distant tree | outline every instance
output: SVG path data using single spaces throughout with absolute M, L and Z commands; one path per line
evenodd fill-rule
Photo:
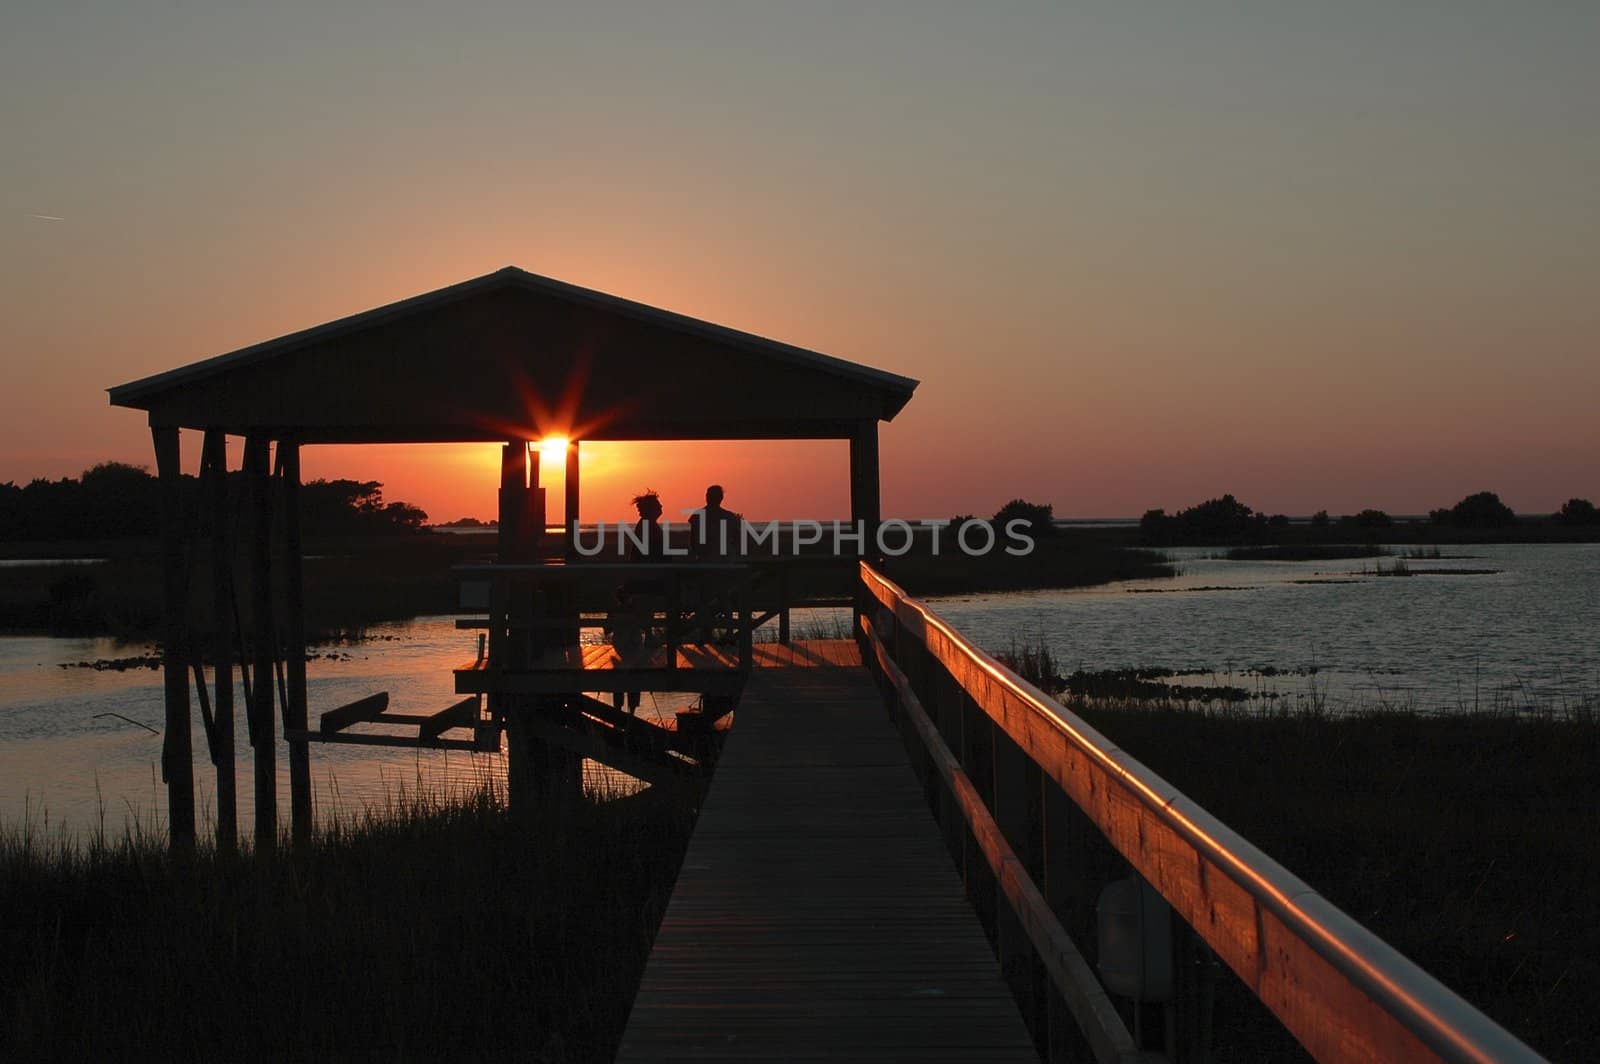
M 1287 515 L 1281 514 L 1276 514 L 1267 519 L 1267 524 L 1274 529 L 1283 528 L 1289 526 L 1290 520 Z
M 1460 527 L 1502 527 L 1515 523 L 1515 513 L 1499 499 L 1497 494 L 1486 491 L 1467 496 L 1450 509 L 1447 523 Z
M 1355 515 L 1347 515 L 1340 518 L 1340 523 L 1366 529 L 1382 529 L 1392 527 L 1393 519 L 1385 511 L 1369 508 L 1361 511 Z
M 1171 520 L 1163 508 L 1154 508 L 1146 511 L 1142 516 L 1139 523 L 1141 536 L 1146 542 L 1155 543 L 1165 542 L 1168 534 Z
M 1002 530 L 1008 522 L 1019 519 L 1027 522 L 1032 535 L 1036 538 L 1053 534 L 1055 530 L 1053 520 L 1053 504 L 1033 504 L 1019 498 L 1007 502 L 994 514 L 993 521 L 997 529 Z
M 22 488 L 12 483 L 0 484 L 0 539 L 23 540 L 117 539 L 156 536 L 160 530 L 160 488 L 158 480 L 142 467 L 108 461 L 88 469 L 78 479 L 34 480 Z M 420 529 L 427 516 L 421 509 L 402 502 L 384 503 L 379 482 L 314 481 L 302 487 L 302 523 L 308 534 L 382 534 L 412 532 Z M 207 520 L 197 508 L 199 484 L 195 477 L 184 475 L 179 482 L 183 513 Z M 242 473 L 229 474 L 229 493 L 236 505 L 244 497 Z
M 1192 538 L 1218 539 L 1234 537 L 1251 531 L 1256 522 L 1254 511 L 1229 493 L 1180 511 L 1173 518 L 1182 535 Z
M 22 507 L 23 501 L 23 490 L 13 482 L 0 483 L 0 540 L 12 540 L 21 538 L 24 516 Z
M 1329 526 L 1330 522 L 1328 511 L 1324 510 L 1318 510 L 1311 518 L 1310 523 L 1312 527 L 1319 528 L 1325 528 Z
M 1583 498 L 1572 498 L 1566 502 L 1555 516 L 1556 520 L 1562 523 L 1572 525 L 1591 525 L 1600 524 L 1600 512 L 1592 502 Z
M 301 491 L 301 516 L 305 533 L 315 535 L 377 535 L 414 532 L 420 530 L 428 517 L 422 509 L 402 502 L 383 503 L 381 482 L 361 482 L 343 479 L 329 481 L 318 479 L 303 485 Z
M 160 484 L 147 468 L 107 461 L 82 472 L 77 484 L 75 520 L 83 525 L 75 534 L 84 538 L 97 538 L 108 535 L 127 536 L 156 536 L 160 530 Z M 193 478 L 184 478 L 182 489 L 187 496 L 195 483 Z

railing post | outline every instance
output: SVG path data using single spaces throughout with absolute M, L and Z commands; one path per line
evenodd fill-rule
M 1054 779 L 1041 773 L 1039 785 L 1042 820 L 1041 856 L 1042 872 L 1040 887 L 1046 903 L 1069 933 L 1082 935 L 1084 928 L 1074 926 L 1071 916 L 1090 902 L 1080 895 L 1085 891 L 1082 872 L 1084 853 L 1073 818 L 1076 811 L 1072 800 Z M 1086 1042 L 1060 993 L 1051 992 L 1048 997 L 1045 1060 L 1051 1063 L 1082 1060 Z
M 752 570 L 746 570 L 740 573 L 736 586 L 739 590 L 736 618 L 740 635 L 739 640 L 740 669 L 747 672 L 753 665 L 753 651 L 752 602 L 754 591 L 754 576 Z
M 1033 863 L 1033 823 L 1030 811 L 1033 805 L 1028 786 L 1029 760 L 1018 745 L 1001 729 L 991 724 L 992 809 L 996 821 L 1017 856 L 1031 873 Z M 1002 972 L 1016 999 L 1024 1020 L 1030 1031 L 1038 1030 L 1037 985 L 1034 953 L 1024 928 L 1008 903 L 998 900 L 1001 892 L 997 890 L 996 915 L 997 950 Z
M 933 682 L 924 687 L 931 692 L 934 719 L 947 747 L 961 763 L 964 756 L 963 719 L 960 688 L 943 668 L 934 663 Z M 970 861 L 974 858 L 972 842 L 954 796 L 946 787 L 940 787 L 939 818 L 945 833 L 948 846 L 961 871 L 964 885 L 968 885 Z M 916 656 L 919 661 L 933 661 L 931 652 L 919 642 Z
M 787 646 L 791 641 L 790 632 L 790 572 L 788 567 L 780 565 L 778 569 L 779 614 L 778 623 L 778 642 Z M 863 601 L 870 601 L 866 595 L 861 594 Z

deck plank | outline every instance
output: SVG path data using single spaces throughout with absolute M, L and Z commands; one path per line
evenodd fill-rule
M 872 680 L 848 640 L 845 646 L 796 644 L 792 651 L 797 666 L 755 671 L 746 687 L 631 1013 L 618 1060 L 632 1062 L 694 1060 L 874 1061 L 931 1060 L 1037 1061 L 1036 1055 L 946 851 Z

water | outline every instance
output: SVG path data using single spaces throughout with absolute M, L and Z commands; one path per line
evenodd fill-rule
M 48 830 L 121 832 L 125 824 L 165 828 L 165 788 L 160 779 L 161 730 L 164 723 L 162 675 L 159 669 L 98 670 L 67 665 L 151 654 L 153 646 L 90 638 L 0 637 L 0 824 L 16 824 L 25 819 Z M 451 670 L 476 656 L 476 633 L 457 630 L 449 616 L 372 627 L 372 639 L 352 647 L 322 648 L 308 666 L 308 712 L 314 728 L 318 713 L 379 691 L 388 691 L 392 712 L 429 713 L 458 701 Z M 322 818 L 381 805 L 402 792 L 456 793 L 505 778 L 504 755 L 322 744 L 312 746 L 314 804 Z M 251 749 L 245 731 L 242 690 L 235 675 L 236 755 L 240 831 L 249 833 L 253 815 Z M 208 824 L 215 809 L 214 771 L 208 758 L 198 707 L 191 722 L 199 819 Z M 639 713 L 667 717 L 687 703 L 684 696 L 647 696 Z M 286 822 L 288 789 L 286 749 L 280 745 L 278 761 L 279 822 Z M 631 780 L 589 763 L 588 777 L 627 790 Z
M 1232 562 L 1211 558 L 1206 550 L 1173 551 L 1181 576 L 1082 589 L 945 597 L 929 603 L 970 638 L 992 652 L 1043 638 L 1064 670 L 1149 666 L 1200 669 L 1222 681 L 1296 700 L 1318 699 L 1333 704 L 1394 704 L 1446 710 L 1510 704 L 1594 705 L 1600 689 L 1600 545 L 1502 545 L 1444 549 L 1444 559 L 1406 559 L 1412 570 L 1450 570 L 1458 574 L 1376 578 L 1365 573 L 1396 558 L 1308 562 Z M 160 828 L 164 823 L 164 788 L 159 781 L 160 736 L 107 714 L 119 714 L 159 731 L 163 722 L 161 676 L 158 670 L 99 671 L 60 665 L 146 654 L 152 648 L 100 639 L 0 637 L 0 820 L 92 831 L 102 820 L 114 832 L 129 820 Z M 452 618 L 428 618 L 373 628 L 375 639 L 308 664 L 310 714 L 383 690 L 395 712 L 431 713 L 457 700 L 450 670 L 475 656 L 476 634 L 455 629 Z M 318 814 L 358 810 L 403 788 L 460 788 L 505 778 L 502 755 L 318 745 L 311 752 Z M 214 810 L 213 777 L 198 716 L 193 723 L 200 807 Z M 237 741 L 241 826 L 250 825 L 250 752 L 240 712 Z M 669 717 L 689 696 L 647 698 L 641 712 Z M 280 746 L 279 799 L 287 801 L 286 759 Z M 814 620 L 825 630 L 841 622 L 832 615 Z M 805 635 L 808 619 L 796 617 L 796 634 Z
M 973 641 L 991 651 L 1043 639 L 1063 671 L 1143 667 L 1202 670 L 1178 682 L 1223 682 L 1294 701 L 1316 700 L 1332 706 L 1389 705 L 1443 711 L 1519 704 L 1563 708 L 1600 702 L 1600 544 L 1575 545 L 1497 545 L 1442 549 L 1442 559 L 1384 558 L 1305 562 L 1234 562 L 1212 557 L 1211 549 L 1169 551 L 1181 573 L 1176 579 L 1130 581 L 1088 589 L 948 597 L 930 604 Z M 1376 565 L 1390 568 L 1402 559 L 1415 576 L 1378 578 L 1370 574 Z

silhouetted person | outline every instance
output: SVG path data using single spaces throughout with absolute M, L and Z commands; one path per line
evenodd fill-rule
M 714 484 L 705 489 L 706 504 L 703 510 L 690 516 L 691 549 L 699 558 L 722 558 L 740 552 L 739 534 L 740 516 L 723 507 L 724 491 L 722 485 Z
M 613 612 L 609 626 L 613 644 L 620 656 L 622 667 L 638 667 L 645 663 L 654 641 L 654 615 L 658 603 L 666 591 L 660 579 L 633 577 L 622 582 L 617 592 L 617 609 Z M 639 516 L 628 546 L 629 563 L 659 563 L 665 561 L 666 531 L 661 522 L 663 507 L 655 491 L 648 490 L 631 500 Z M 642 691 L 628 691 L 626 695 L 630 713 L 640 705 Z M 623 692 L 614 695 L 614 706 L 621 707 Z
M 665 560 L 665 529 L 661 522 L 663 507 L 658 494 L 651 489 L 631 499 L 639 517 L 634 527 L 634 536 L 629 545 L 628 559 L 632 562 L 657 562 Z
M 724 490 L 718 483 L 706 488 L 704 509 L 690 515 L 691 549 L 696 558 L 705 561 L 720 561 L 741 553 L 740 533 L 742 518 L 723 506 Z M 695 612 L 695 627 L 708 640 L 731 643 L 736 634 L 732 629 L 732 607 L 723 576 L 707 573 L 700 589 L 700 603 Z

